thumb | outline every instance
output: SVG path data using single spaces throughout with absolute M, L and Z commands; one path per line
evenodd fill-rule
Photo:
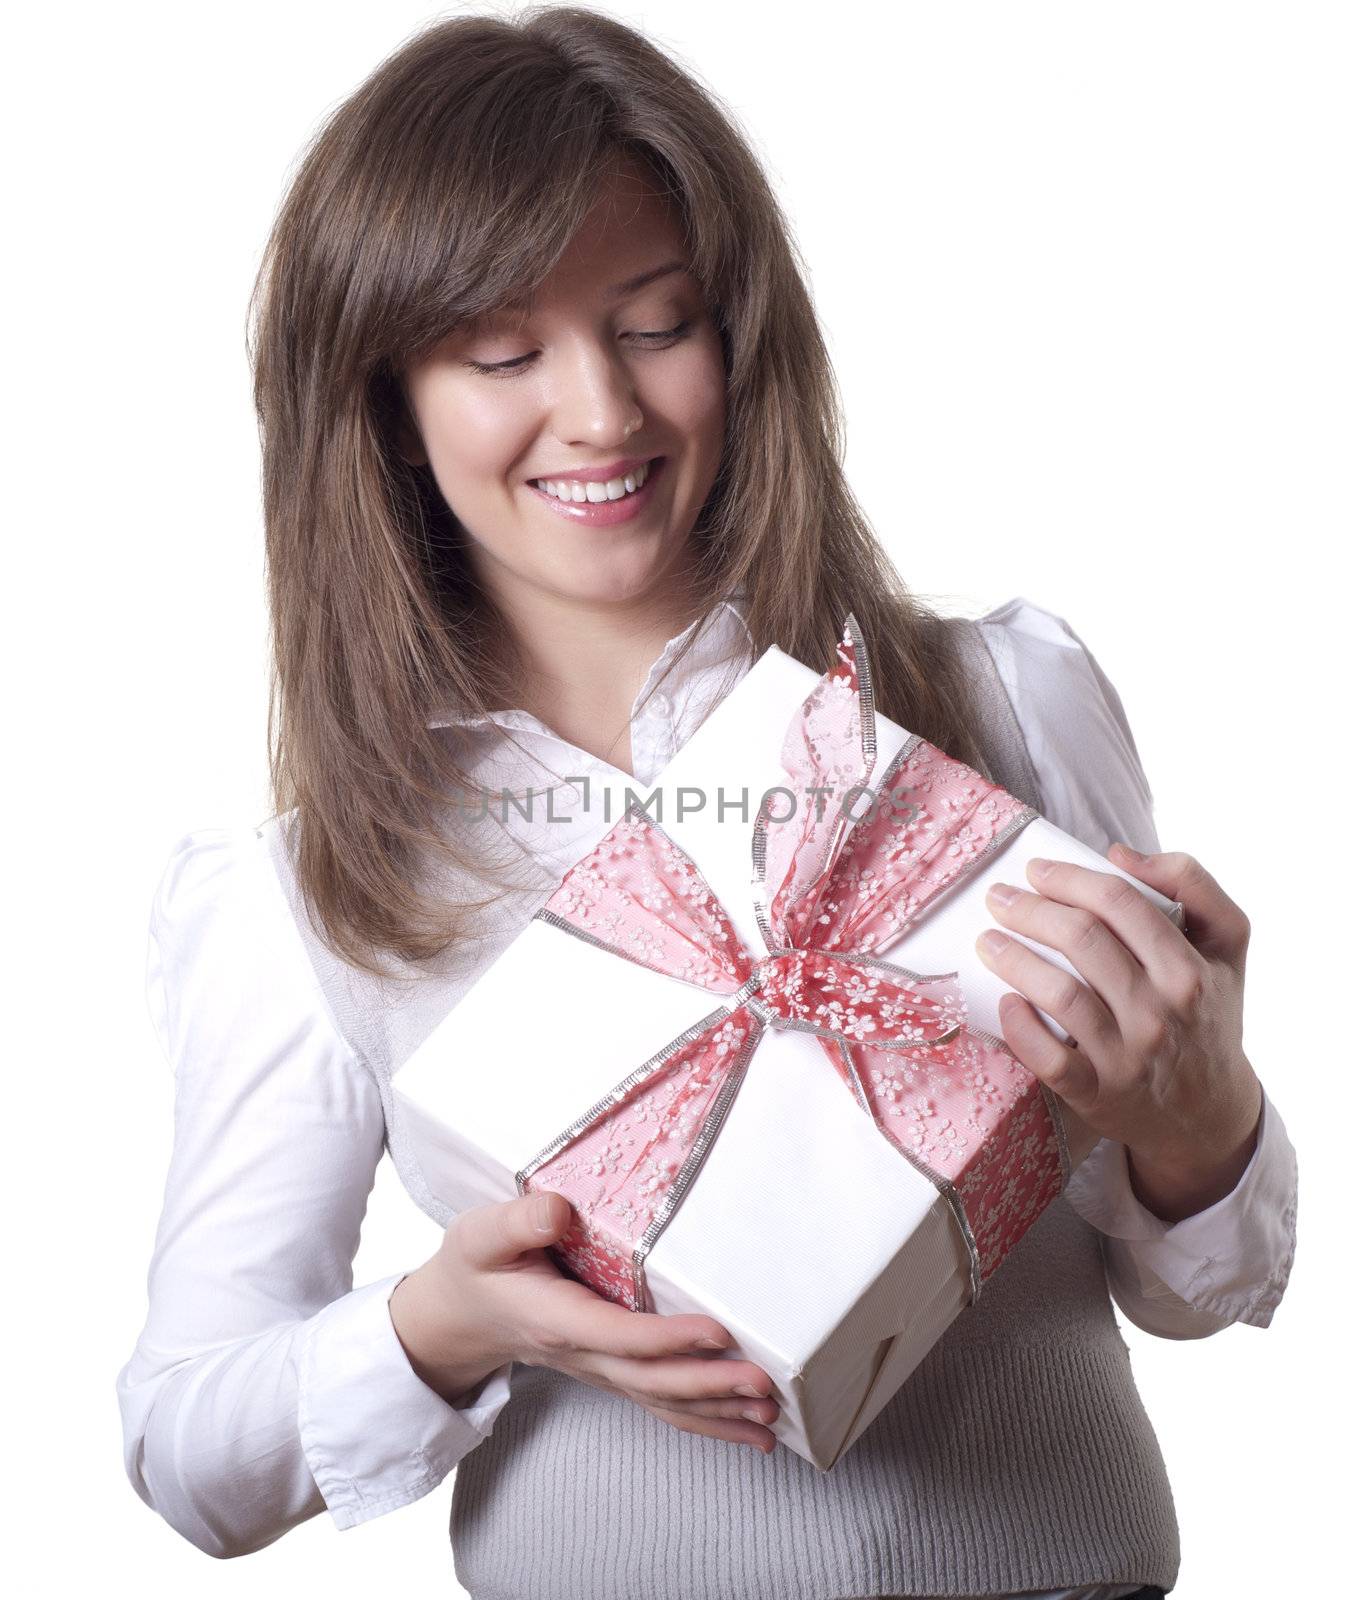
M 527 1251 L 548 1246 L 556 1242 L 573 1220 L 573 1206 L 564 1196 L 552 1191 L 529 1191 L 513 1200 L 475 1208 L 461 1215 L 461 1242 L 468 1259 L 478 1267 L 490 1268 L 508 1264 Z

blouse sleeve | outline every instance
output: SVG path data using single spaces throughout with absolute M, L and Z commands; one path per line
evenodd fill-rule
M 1159 1219 L 1140 1203 L 1132 1190 L 1125 1145 L 1103 1138 L 1075 1170 L 1065 1196 L 1077 1212 L 1099 1229 L 1112 1296 L 1132 1323 L 1150 1333 L 1173 1339 L 1201 1338 L 1239 1321 L 1266 1328 L 1285 1290 L 1295 1250 L 1298 1177 L 1295 1153 L 1284 1125 L 1264 1086 L 1255 1150 L 1235 1190 L 1208 1208 L 1174 1224 Z M 1045 817 L 1102 854 L 1117 840 L 1148 854 L 1160 849 L 1153 817 L 1153 799 L 1119 695 L 1083 642 L 1065 620 L 1018 596 L 978 620 L 1017 716 L 1038 783 Z
M 148 1318 L 117 1381 L 127 1475 L 139 1496 L 195 1547 L 220 1558 L 254 1552 L 325 1508 L 341 1530 L 401 1506 L 429 1492 L 488 1434 L 509 1394 L 510 1362 L 491 1374 L 464 1409 L 454 1408 L 416 1376 L 395 1333 L 387 1303 L 403 1272 L 353 1288 L 352 1262 L 385 1136 L 379 1092 L 327 1015 L 259 829 L 192 833 L 176 844 L 156 892 L 149 929 L 146 1000 L 174 1079 L 173 1148 L 148 1276 Z

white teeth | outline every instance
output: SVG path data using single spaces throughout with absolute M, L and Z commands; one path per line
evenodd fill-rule
M 649 477 L 649 463 L 647 462 L 634 472 L 603 482 L 583 482 L 576 480 L 535 480 L 536 486 L 544 492 L 565 501 L 601 503 L 606 500 L 617 500 L 639 489 Z

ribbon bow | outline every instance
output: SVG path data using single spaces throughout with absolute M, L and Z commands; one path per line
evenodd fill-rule
M 536 917 L 609 952 L 725 998 L 725 1002 L 668 1043 L 596 1102 L 516 1175 L 517 1187 L 557 1190 L 574 1203 L 575 1219 L 552 1251 L 576 1278 L 629 1309 L 652 1309 L 643 1263 L 707 1158 L 767 1026 L 812 1033 L 865 1114 L 950 1203 L 964 1241 L 974 1302 L 992 1271 L 1068 1181 L 1067 1143 L 1056 1099 L 997 1037 L 970 1026 L 956 972 L 923 975 L 879 958 L 928 908 L 982 866 L 1039 813 L 915 734 L 899 748 L 875 791 L 868 788 L 878 752 L 871 676 L 862 633 L 850 614 L 833 665 L 790 720 L 781 755 L 792 789 L 768 791 L 756 815 L 751 850 L 755 918 L 767 955 L 755 960 L 695 863 L 632 797 L 622 817 L 587 856 L 570 868 Z M 788 817 L 776 817 L 775 794 L 794 801 Z

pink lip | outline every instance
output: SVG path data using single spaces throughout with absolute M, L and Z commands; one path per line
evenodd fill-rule
M 608 482 L 613 478 L 623 476 L 656 457 L 643 457 L 620 460 L 604 467 L 578 469 L 541 473 L 526 481 L 534 485 L 537 479 L 544 481 Z
M 565 518 L 590 526 L 613 526 L 625 523 L 639 517 L 653 497 L 657 483 L 663 472 L 665 464 L 663 458 L 655 458 L 650 473 L 642 487 L 620 499 L 597 502 L 561 501 L 558 496 L 548 494 L 530 484 L 531 492 L 554 512 Z M 612 476 L 620 476 L 621 472 L 614 472 Z M 587 481 L 607 481 L 591 478 Z M 623 471 L 632 470 L 628 465 Z

